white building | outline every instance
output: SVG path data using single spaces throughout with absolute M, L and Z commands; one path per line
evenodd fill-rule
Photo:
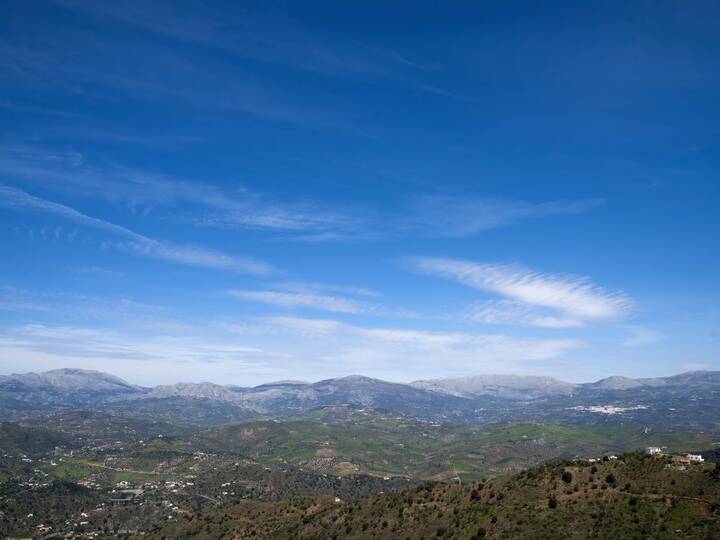
M 646 453 L 650 455 L 660 455 L 663 453 L 662 448 L 658 447 L 647 447 L 646 449 Z
M 700 463 L 704 462 L 704 458 L 700 455 L 692 454 L 687 454 L 687 459 L 691 462 L 695 462 Z

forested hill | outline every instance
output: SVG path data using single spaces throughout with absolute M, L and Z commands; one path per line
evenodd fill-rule
M 720 469 L 714 463 L 694 464 L 677 463 L 670 457 L 653 458 L 642 454 L 626 454 L 614 460 L 564 462 L 540 466 L 511 477 L 467 484 L 429 483 L 404 492 L 381 494 L 349 502 L 331 498 L 304 498 L 272 503 L 243 501 L 199 517 L 180 521 L 150 534 L 154 538 L 385 538 L 389 539 L 408 538 L 499 538 L 516 539 L 599 538 L 608 539 L 631 538 L 720 538 Z

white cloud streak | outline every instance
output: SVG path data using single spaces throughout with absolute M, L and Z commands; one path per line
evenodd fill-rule
M 482 371 L 503 371 L 523 369 L 537 361 L 551 361 L 585 345 L 576 339 L 521 339 L 502 334 L 481 334 L 435 331 L 408 328 L 364 327 L 336 320 L 284 316 L 254 318 L 243 321 L 218 321 L 162 330 L 155 328 L 137 328 L 133 331 L 85 326 L 42 324 L 28 324 L 0 330 L 0 355 L 7 360 L 4 370 L 40 370 L 70 366 L 111 371 L 134 382 L 170 383 L 179 380 L 213 380 L 217 382 L 243 384 L 267 382 L 271 377 L 315 379 L 359 373 L 402 381 Z M 137 380 L 139 372 L 144 380 Z
M 286 233 L 292 238 L 314 241 L 329 241 L 361 236 L 369 224 L 361 217 L 349 211 L 329 210 L 326 205 L 306 200 L 286 202 L 272 201 L 246 188 L 222 189 L 210 183 L 184 180 L 115 164 L 91 164 L 84 155 L 77 152 L 59 152 L 17 145 L 0 149 L 0 176 L 8 179 L 15 178 L 32 185 L 46 187 L 50 178 L 55 189 L 64 190 L 73 196 L 101 198 L 127 206 L 136 213 L 157 212 L 159 208 L 183 206 L 182 211 L 174 211 L 174 218 L 200 226 L 232 230 L 239 229 Z
M 366 302 L 335 296 L 317 294 L 277 291 L 269 291 L 231 290 L 227 293 L 234 298 L 268 304 L 280 307 L 295 308 L 301 307 L 333 312 L 354 314 L 367 312 L 372 310 L 372 306 Z
M 375 356 L 381 351 L 387 353 L 384 357 L 393 363 L 406 361 L 417 362 L 422 358 L 427 362 L 461 362 L 469 372 L 480 362 L 542 360 L 556 357 L 584 345 L 581 341 L 574 339 L 523 339 L 500 334 L 480 334 L 461 332 L 443 332 L 401 328 L 365 327 L 348 324 L 337 320 L 282 316 L 261 318 L 253 323 L 225 326 L 227 330 L 243 334 L 294 335 L 321 343 L 331 357 L 340 356 L 349 352 L 372 351 Z
M 469 196 L 425 196 L 417 198 L 409 217 L 401 224 L 403 228 L 431 237 L 469 237 L 488 230 L 510 225 L 519 221 L 536 218 L 563 215 L 579 214 L 605 204 L 602 199 L 591 199 L 575 201 L 554 201 L 535 203 L 525 201 L 484 198 Z
M 0 185 L 0 206 L 19 211 L 35 211 L 54 215 L 81 225 L 122 237 L 127 240 L 113 243 L 116 247 L 145 256 L 175 263 L 235 272 L 263 275 L 276 272 L 270 265 L 250 258 L 239 257 L 195 246 L 173 245 L 161 242 L 137 233 L 125 227 L 100 219 L 88 216 L 70 207 L 34 196 L 22 190 L 10 186 Z
M 574 318 L 537 313 L 532 307 L 524 303 L 511 300 L 492 300 L 473 303 L 465 310 L 464 316 L 467 320 L 480 323 L 501 325 L 516 324 L 546 328 L 574 328 L 583 326 L 583 321 Z
M 285 281 L 276 284 L 277 288 L 294 292 L 310 292 L 314 294 L 320 292 L 340 293 L 346 295 L 373 298 L 378 298 L 382 296 L 379 292 L 362 287 L 343 285 L 327 284 L 308 282 L 303 282 Z
M 13 287 L 0 287 L 0 310 L 19 312 L 34 312 L 60 315 L 65 320 L 85 318 L 96 321 L 100 319 L 129 319 L 140 322 L 147 326 L 151 322 L 159 323 L 162 316 L 167 316 L 171 311 L 167 307 L 137 301 L 131 298 L 123 297 L 101 296 L 80 294 L 69 292 L 45 292 L 20 289 Z
M 542 273 L 516 265 L 505 265 L 481 263 L 452 259 L 419 257 L 410 259 L 414 268 L 421 272 L 450 279 L 479 290 L 488 291 L 509 299 L 512 303 L 490 305 L 478 311 L 475 317 L 486 322 L 497 322 L 514 320 L 537 326 L 553 327 L 564 327 L 579 326 L 588 321 L 603 321 L 619 319 L 627 315 L 633 306 L 633 301 L 622 292 L 610 291 L 594 284 L 587 278 L 563 274 Z M 553 315 L 549 318 L 541 314 L 537 315 L 529 308 L 541 308 L 558 311 L 562 316 Z
M 316 242 L 395 240 L 413 236 L 431 238 L 460 238 L 474 236 L 491 229 L 509 226 L 528 219 L 584 213 L 605 203 L 599 199 L 568 201 L 549 201 L 536 203 L 518 200 L 483 198 L 469 194 L 465 197 L 426 195 L 407 201 L 396 215 L 384 215 L 369 208 L 334 207 L 321 201 L 303 200 L 280 201 L 272 200 L 244 188 L 222 189 L 209 183 L 177 179 L 116 164 L 92 164 L 83 154 L 76 152 L 60 152 L 18 145 L 0 150 L 0 178 L 20 178 L 23 182 L 46 187 L 49 179 L 55 180 L 52 185 L 69 191 L 73 196 L 94 196 L 127 205 L 135 212 L 155 212 L 164 207 L 175 207 L 174 218 L 200 226 L 227 229 L 258 230 L 282 235 L 277 239 Z

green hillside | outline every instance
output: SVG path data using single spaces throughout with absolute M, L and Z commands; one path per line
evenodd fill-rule
M 291 419 L 255 422 L 222 428 L 199 434 L 191 439 L 192 447 L 211 451 L 235 453 L 268 465 L 290 465 L 324 473 L 341 474 L 361 473 L 388 476 L 396 475 L 422 479 L 445 480 L 456 478 L 467 481 L 510 474 L 551 459 L 600 456 L 606 453 L 618 453 L 640 449 L 649 446 L 664 446 L 673 451 L 692 450 L 707 444 L 709 440 L 705 435 L 676 432 L 647 432 L 640 426 L 564 426 L 552 424 L 522 424 L 483 426 L 436 424 L 411 420 L 394 415 L 343 407 L 329 407 Z
M 511 477 L 463 485 L 442 483 L 430 483 L 404 492 L 378 495 L 347 502 L 329 498 L 305 498 L 273 503 L 243 501 L 206 514 L 175 523 L 151 534 L 150 538 L 358 538 L 416 539 L 425 538 L 505 538 L 509 539 L 604 538 L 720 538 L 720 471 L 712 464 L 685 465 L 673 463 L 670 458 L 653 458 L 639 454 L 627 454 L 617 459 L 595 463 L 576 461 L 540 466 Z
M 15 423 L 9 422 L 0 422 L 0 451 L 5 454 L 36 456 L 45 454 L 51 451 L 58 446 L 67 446 L 73 444 L 73 439 L 64 434 L 50 429 L 38 427 L 21 426 Z

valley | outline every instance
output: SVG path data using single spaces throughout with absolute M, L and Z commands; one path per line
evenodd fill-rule
M 713 374 L 700 374 L 683 389 L 672 383 L 638 392 L 636 388 L 571 391 L 565 386 L 523 401 L 507 390 L 489 397 L 476 388 L 477 395 L 449 396 L 436 389 L 410 387 L 402 399 L 388 395 L 406 386 L 363 378 L 326 382 L 301 396 L 295 382 L 287 395 L 276 388 L 251 410 L 246 400 L 205 385 L 183 385 L 180 395 L 143 389 L 91 372 L 71 372 L 54 374 L 40 387 L 2 380 L 4 403 L 32 402 L 33 409 L 2 409 L 6 419 L 0 425 L 0 534 L 10 536 L 99 538 L 136 535 L 230 537 L 388 537 L 409 519 L 413 538 L 443 530 L 465 539 L 474 527 L 500 539 L 548 525 L 544 511 L 539 511 L 540 495 L 528 495 L 523 507 L 537 508 L 521 526 L 507 529 L 487 520 L 519 512 L 512 490 L 528 492 L 525 483 L 563 463 L 578 470 L 592 462 L 605 464 L 610 456 L 628 456 L 617 462 L 649 465 L 640 457 L 645 448 L 656 447 L 669 456 L 704 451 L 709 461 L 685 471 L 711 471 L 720 440 L 709 415 L 698 415 L 699 422 L 657 429 L 660 420 L 648 415 L 651 405 L 631 405 L 654 402 L 654 410 L 676 408 L 683 394 L 686 408 L 699 405 L 687 396 L 702 386 L 706 398 L 714 396 Z M 556 482 L 544 480 L 529 491 L 572 504 L 626 504 L 629 491 L 599 483 L 584 473 L 584 481 L 572 487 L 586 497 L 557 492 Z M 372 529 L 365 505 L 393 508 L 381 530 Z M 475 502 L 459 522 L 446 515 L 470 494 Z M 650 512 L 657 504 L 644 493 L 637 511 Z M 417 505 L 415 493 L 435 502 Z M 525 385 L 530 381 L 513 378 L 505 383 Z M 475 417 L 460 414 L 473 408 Z M 267 387 L 249 393 L 266 394 Z

